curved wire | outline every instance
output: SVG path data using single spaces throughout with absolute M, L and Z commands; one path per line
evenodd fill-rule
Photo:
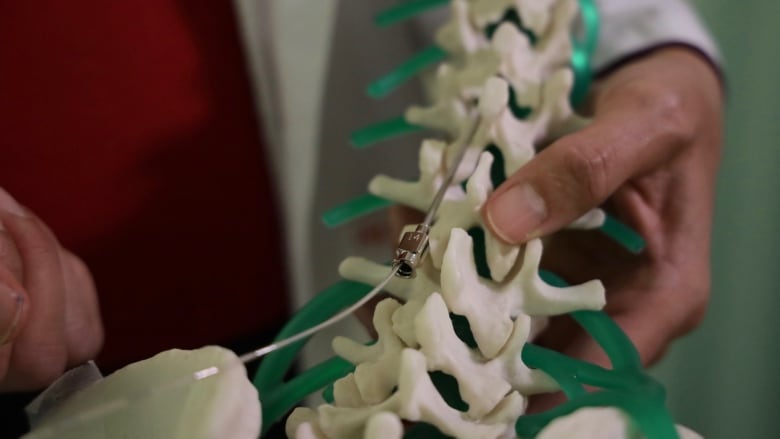
M 383 290 L 386 285 L 396 274 L 399 267 L 393 267 L 386 278 L 375 287 L 369 293 L 349 307 L 323 322 L 296 334 L 253 351 L 243 354 L 239 358 L 242 362 L 247 363 L 260 358 L 270 353 L 290 345 L 311 336 L 340 321 L 349 316 Z

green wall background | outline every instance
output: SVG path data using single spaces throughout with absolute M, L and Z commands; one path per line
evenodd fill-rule
M 701 328 L 676 344 L 654 372 L 667 385 L 671 409 L 678 421 L 692 427 L 709 439 L 728 438 L 779 438 L 776 409 L 780 408 L 780 290 L 780 125 L 778 102 L 780 95 L 780 2 L 773 0 L 701 0 L 695 2 L 720 44 L 725 62 L 728 81 L 727 126 L 723 160 L 719 181 L 713 248 L 713 287 L 710 308 Z

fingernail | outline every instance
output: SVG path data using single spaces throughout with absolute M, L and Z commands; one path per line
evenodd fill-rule
M 24 305 L 24 296 L 20 293 L 13 291 L 4 285 L 0 284 L 0 346 L 5 345 L 11 338 L 18 326 L 22 313 Z
M 540 226 L 547 216 L 547 208 L 544 200 L 530 184 L 517 184 L 499 195 L 489 205 L 486 217 L 492 230 L 504 241 L 515 244 L 532 239 L 541 235 Z
M 23 207 L 7 192 L 4 189 L 0 188 L 0 210 L 6 211 L 22 217 L 26 216 L 26 214 Z

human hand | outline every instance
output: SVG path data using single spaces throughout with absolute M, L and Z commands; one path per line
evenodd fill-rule
M 563 232 L 553 235 L 546 244 L 543 266 L 572 282 L 601 278 L 607 290 L 607 311 L 635 343 L 645 364 L 658 360 L 671 341 L 696 327 L 704 315 L 710 288 L 709 254 L 715 179 L 720 153 L 722 121 L 722 98 L 719 80 L 711 66 L 695 53 L 679 46 L 659 49 L 616 70 L 595 86 L 592 103 L 593 123 L 584 129 L 554 142 L 500 186 L 484 206 L 483 217 L 494 233 L 509 243 L 519 243 L 557 231 L 599 204 L 638 231 L 646 239 L 646 250 L 634 256 L 596 232 Z M 571 319 L 555 317 L 537 342 L 578 358 L 605 365 L 609 364 L 605 354 Z
M 68 368 L 94 358 L 103 344 L 103 332 L 95 288 L 89 271 L 80 259 L 62 247 L 45 224 L 28 210 L 21 206 L 0 187 L 0 391 L 22 391 L 39 389 L 48 385 Z

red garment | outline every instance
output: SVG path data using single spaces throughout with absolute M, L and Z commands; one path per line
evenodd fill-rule
M 0 7 L 0 185 L 48 222 L 63 244 L 85 259 L 96 278 L 107 336 L 101 365 L 112 368 L 171 347 L 193 347 L 246 336 L 283 321 L 286 308 L 280 236 L 246 71 L 230 1 L 162 0 L 133 2 L 96 0 L 59 1 L 5 1 Z

